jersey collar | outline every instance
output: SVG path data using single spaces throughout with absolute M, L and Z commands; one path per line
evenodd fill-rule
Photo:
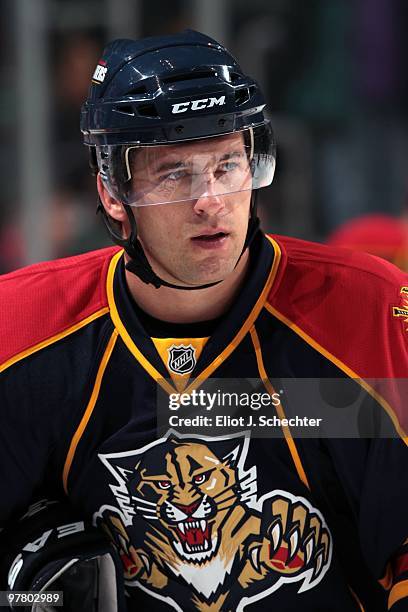
M 189 392 L 214 373 L 236 348 L 250 330 L 263 307 L 271 290 L 278 272 L 281 256 L 279 245 L 273 240 L 260 232 L 251 247 L 251 260 L 248 275 L 234 304 L 221 320 L 205 346 L 194 370 L 188 386 L 185 392 Z M 110 265 L 107 280 L 107 293 L 111 317 L 114 325 L 128 349 L 139 363 L 158 383 L 170 393 L 175 391 L 172 385 L 162 378 L 170 378 L 151 338 L 147 335 L 138 318 L 131 298 L 124 283 L 123 267 L 123 250 L 113 257 Z

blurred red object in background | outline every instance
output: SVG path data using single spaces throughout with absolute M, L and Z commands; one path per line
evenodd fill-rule
M 388 215 L 380 214 L 372 214 L 359 217 L 347 222 L 335 230 L 328 238 L 326 242 L 330 245 L 344 247 L 373 254 L 389 261 L 401 268 L 408 271 L 408 221 L 402 218 L 396 218 Z

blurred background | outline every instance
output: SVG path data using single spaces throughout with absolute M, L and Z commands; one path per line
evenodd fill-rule
M 79 130 L 79 109 L 87 94 L 90 79 L 105 43 L 112 38 L 157 35 L 194 27 L 216 38 L 234 52 L 244 69 L 259 81 L 265 93 L 278 144 L 278 163 L 274 184 L 260 193 L 262 225 L 266 231 L 368 250 L 407 267 L 408 137 L 408 0 L 0 0 L 2 20 L 0 26 L 0 134 L 1 185 L 0 196 L 0 272 L 6 272 L 28 263 L 74 254 L 110 244 L 99 218 L 95 218 L 96 190 Z

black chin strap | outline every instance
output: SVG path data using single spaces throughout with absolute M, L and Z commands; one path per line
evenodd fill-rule
M 208 288 L 223 282 L 224 279 L 203 285 L 195 285 L 183 286 L 170 283 L 159 277 L 153 270 L 145 254 L 142 246 L 137 236 L 137 227 L 135 218 L 131 206 L 123 204 L 128 218 L 130 226 L 130 237 L 124 238 L 113 228 L 110 217 L 107 213 L 100 200 L 97 211 L 102 213 L 104 223 L 112 240 L 117 244 L 124 248 L 130 259 L 126 264 L 126 269 L 137 276 L 146 284 L 151 284 L 156 288 L 163 286 L 181 290 L 198 290 Z M 251 197 L 250 215 L 246 239 L 243 248 L 234 268 L 235 269 L 239 262 L 245 250 L 249 247 L 259 230 L 260 223 L 257 214 L 257 192 L 253 191 Z

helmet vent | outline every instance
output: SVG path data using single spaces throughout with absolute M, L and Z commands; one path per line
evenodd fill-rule
M 116 111 L 120 113 L 128 115 L 133 116 L 136 114 L 132 105 L 120 105 L 115 108 Z
M 247 87 L 243 88 L 242 88 L 235 92 L 235 102 L 237 106 L 239 106 L 249 101 L 250 95 L 249 91 Z
M 153 104 L 143 104 L 145 105 L 140 105 L 137 107 L 137 111 L 140 116 L 156 118 L 159 117 L 159 113 L 158 113 L 155 105 Z
M 242 75 L 239 73 L 234 72 L 230 72 L 230 77 L 231 83 L 233 83 L 237 82 L 237 81 L 242 79 Z
M 148 93 L 147 87 L 143 85 L 136 88 L 129 90 L 126 95 L 131 96 L 138 96 L 143 95 Z
M 216 75 L 216 71 L 212 70 L 198 70 L 166 77 L 161 78 L 164 83 L 174 83 L 178 82 L 198 79 L 202 79 L 214 77 Z

